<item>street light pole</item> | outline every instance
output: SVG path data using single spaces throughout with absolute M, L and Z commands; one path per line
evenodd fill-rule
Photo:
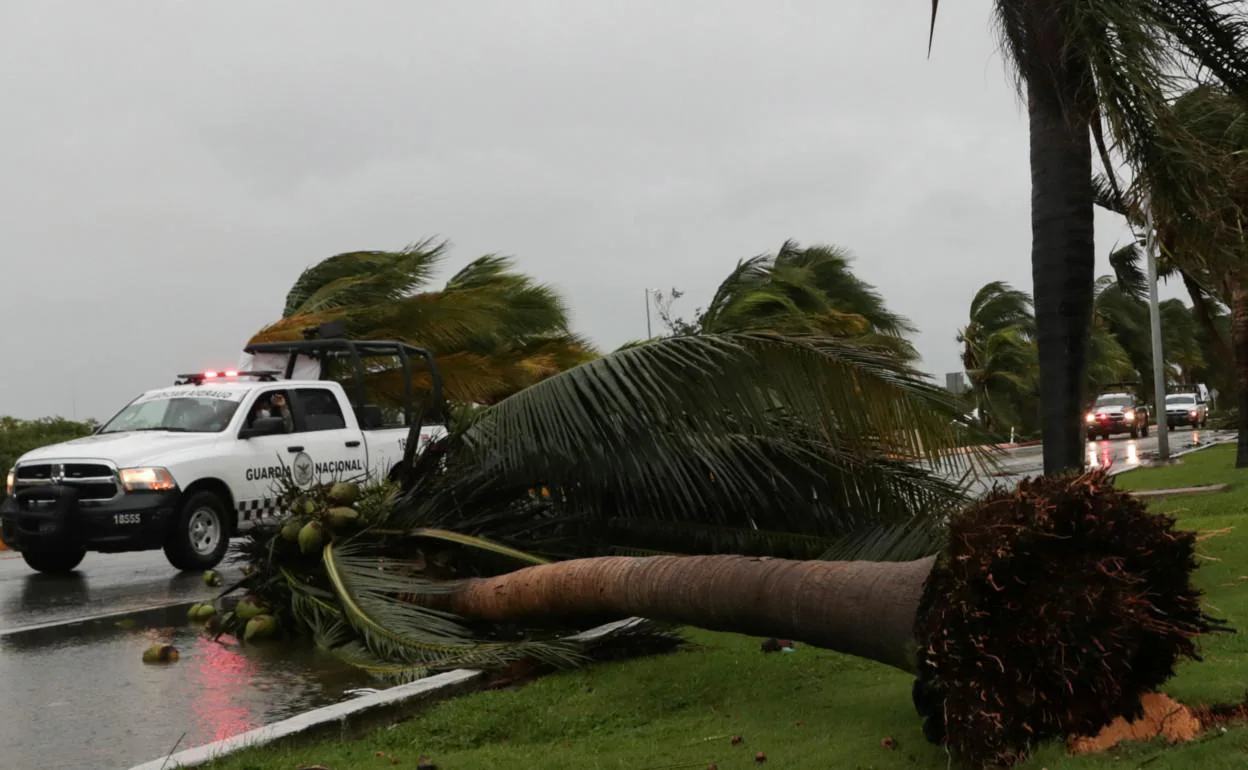
M 650 304 L 650 288 L 645 288 L 646 302 L 646 314 L 647 340 L 652 339 Z
M 1147 201 L 1146 216 L 1146 257 L 1152 355 L 1159 459 L 1164 462 L 1169 460 L 1168 434 L 1165 410 L 1165 366 L 1162 343 L 1158 291 L 1158 281 L 1156 261 L 1157 242 L 1151 201 Z

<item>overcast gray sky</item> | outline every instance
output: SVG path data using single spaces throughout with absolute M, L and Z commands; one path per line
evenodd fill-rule
M 1031 289 L 1027 128 L 990 32 L 987 2 L 943 2 L 933 57 L 926 59 L 927 4 L 838 0 L 477 0 L 452 4 L 422 0 L 143 0 L 7 0 L 0 5 L 0 170 L 0 331 L 0 414 L 106 416 L 142 389 L 168 384 L 176 372 L 234 364 L 248 335 L 280 313 L 286 290 L 302 268 L 340 251 L 397 248 L 430 235 L 455 244 L 447 271 L 486 251 L 511 254 L 524 270 L 558 286 L 571 302 L 576 326 L 605 349 L 645 335 L 644 288 L 676 286 L 688 293 L 676 309 L 691 313 L 740 258 L 775 249 L 786 239 L 839 244 L 857 254 L 856 270 L 919 326 L 923 368 L 937 376 L 959 368 L 954 337 L 976 288 L 994 278 Z M 1126 233 L 1114 218 L 1098 212 L 1100 259 Z

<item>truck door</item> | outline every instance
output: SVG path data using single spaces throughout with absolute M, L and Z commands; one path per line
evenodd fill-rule
M 278 508 L 284 475 L 290 472 L 298 443 L 297 426 L 292 423 L 292 431 L 276 434 L 236 439 L 228 456 L 225 480 L 234 496 L 239 531 L 246 531 L 256 520 L 281 514 Z M 291 397 L 288 388 L 270 387 L 259 390 L 243 403 L 244 416 L 240 428 L 249 427 L 261 402 L 269 405 L 274 395 L 282 395 L 290 405 Z
M 299 448 L 292 471 L 296 485 L 306 486 L 312 483 L 321 484 L 344 480 L 363 481 L 368 471 L 368 454 L 363 435 L 353 419 L 348 420 L 337 392 L 329 387 L 301 386 L 292 389 L 294 414 L 298 435 L 294 445 Z

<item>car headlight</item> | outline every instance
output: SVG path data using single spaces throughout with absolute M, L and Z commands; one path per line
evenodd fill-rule
M 143 467 L 139 468 L 124 468 L 119 471 L 119 478 L 123 487 L 128 491 L 165 491 L 175 489 L 176 485 L 171 475 L 165 468 L 157 467 Z
M 5 483 L 5 493 L 6 497 L 12 495 L 15 487 L 15 468 L 11 468 L 7 473 Z
M 1095 415 L 1092 413 L 1088 413 L 1086 416 L 1086 422 L 1091 423 L 1095 421 Z
M 1123 414 L 1124 420 L 1128 422 L 1134 421 L 1135 415 L 1134 411 L 1126 410 Z

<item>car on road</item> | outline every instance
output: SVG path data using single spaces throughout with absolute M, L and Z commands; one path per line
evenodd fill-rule
M 414 407 L 411 382 L 413 359 L 430 366 L 433 403 L 440 403 L 441 378 L 431 354 L 403 343 L 334 338 L 253 345 L 244 353 L 285 366 L 271 369 L 210 371 L 178 376 L 173 386 L 146 390 L 101 425 L 92 435 L 36 449 L 21 456 L 6 475 L 6 499 L 0 507 L 0 532 L 5 543 L 18 552 L 35 571 L 55 573 L 73 571 L 89 551 L 108 553 L 163 549 L 168 561 L 179 570 L 204 570 L 215 566 L 224 558 L 230 538 L 281 514 L 279 496 L 286 481 L 304 489 L 316 483 L 394 476 L 403 462 L 446 431 L 443 425 L 427 423 Z M 362 360 L 369 355 L 400 361 L 402 396 L 380 405 L 365 399 Z M 324 375 L 336 364 L 344 364 L 346 385 Z
M 1105 392 L 1098 396 L 1085 418 L 1087 434 L 1090 440 L 1095 440 L 1098 435 L 1103 438 L 1122 433 L 1128 433 L 1133 438 L 1149 435 L 1150 411 L 1148 405 L 1134 393 L 1125 391 Z
M 1165 400 L 1167 426 L 1172 429 L 1181 426 L 1191 426 L 1195 428 L 1202 428 L 1207 425 L 1208 417 L 1208 402 L 1201 397 L 1199 390 L 1190 392 L 1179 392 L 1168 394 Z

